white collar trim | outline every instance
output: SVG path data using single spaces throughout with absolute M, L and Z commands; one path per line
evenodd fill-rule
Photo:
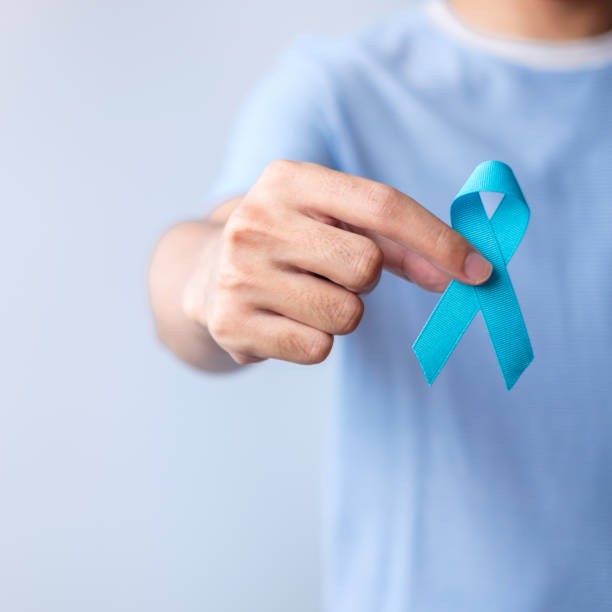
M 459 41 L 476 49 L 503 57 L 516 63 L 538 69 L 567 70 L 598 67 L 612 62 L 612 31 L 590 37 L 567 41 L 548 41 L 525 38 L 496 36 L 474 28 L 461 19 L 445 0 L 431 0 L 424 5 L 424 12 L 436 25 Z

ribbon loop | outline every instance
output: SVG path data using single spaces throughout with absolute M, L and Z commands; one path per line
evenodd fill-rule
M 526 201 L 510 167 L 499 161 L 486 161 L 476 167 L 451 204 L 451 224 L 491 262 L 494 271 L 488 281 L 475 287 L 452 280 L 413 345 L 413 349 L 422 368 L 428 383 L 432 384 L 476 314 L 481 310 L 508 390 L 512 387 L 533 358 L 533 352 L 523 318 L 506 267 L 525 233 L 530 213 Z M 503 193 L 503 198 L 489 221 L 480 196 L 482 191 Z

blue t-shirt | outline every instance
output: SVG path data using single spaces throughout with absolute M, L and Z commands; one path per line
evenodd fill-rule
M 336 340 L 342 355 L 341 393 L 334 414 L 324 501 L 325 603 L 329 612 L 494 612 L 612 610 L 612 37 L 605 35 L 588 41 L 548 45 L 522 41 L 496 41 L 457 22 L 444 24 L 429 10 L 409 8 L 380 23 L 341 39 L 304 39 L 287 51 L 246 101 L 234 127 L 222 172 L 209 194 L 210 202 L 247 191 L 268 162 L 277 158 L 310 161 L 389 184 L 410 195 L 448 223 L 450 202 L 473 169 L 482 160 L 498 159 L 512 166 L 532 211 L 529 227 L 508 268 L 532 342 L 535 358 L 511 392 L 506 391 L 482 317 L 479 313 L 430 389 L 410 347 L 440 297 L 384 272 L 377 289 L 365 297 L 365 316 L 356 332 Z

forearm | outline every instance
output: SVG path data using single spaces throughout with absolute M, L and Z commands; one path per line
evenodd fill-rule
M 151 260 L 148 283 L 151 307 L 158 336 L 164 344 L 182 360 L 200 369 L 215 372 L 228 371 L 239 367 L 226 352 L 217 345 L 208 332 L 205 325 L 196 322 L 186 315 L 185 289 L 196 270 L 201 268 L 202 259 L 206 259 L 212 252 L 214 244 L 223 229 L 225 214 L 216 213 L 210 220 L 186 222 L 171 228 L 160 239 L 155 249 Z

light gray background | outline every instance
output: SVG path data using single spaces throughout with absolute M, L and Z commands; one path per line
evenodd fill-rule
M 232 117 L 242 97 L 270 65 L 277 53 L 301 33 L 345 31 L 400 6 L 398 0 L 350 0 L 298 2 L 84 1 L 3 0 L 0 23 L 0 577 L 0 609 L 7 612 L 188 611 L 315 611 L 320 608 L 318 508 L 325 420 L 333 387 L 334 362 L 309 368 L 273 363 L 255 366 L 239 377 L 218 378 L 196 374 L 174 361 L 155 341 L 146 304 L 145 270 L 154 239 L 170 223 L 200 214 L 203 196 L 218 167 L 220 151 Z

